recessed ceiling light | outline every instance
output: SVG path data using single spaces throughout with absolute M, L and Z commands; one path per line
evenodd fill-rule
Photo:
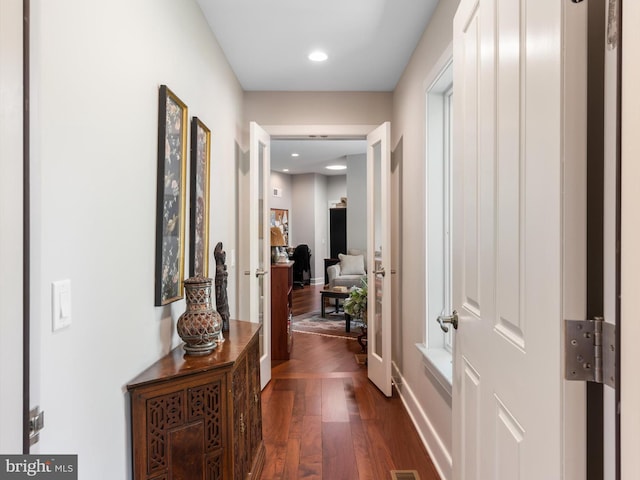
M 331 170 L 343 170 L 347 169 L 347 166 L 343 165 L 330 165 L 325 167 L 325 168 Z
M 291 156 L 294 157 L 299 157 L 299 153 L 292 153 Z
M 286 168 L 281 171 L 285 172 L 289 172 L 289 170 L 290 169 Z
M 328 55 L 324 52 L 320 51 L 315 51 L 311 53 L 310 53 L 308 57 L 310 61 L 319 62 L 325 61 L 328 59 Z

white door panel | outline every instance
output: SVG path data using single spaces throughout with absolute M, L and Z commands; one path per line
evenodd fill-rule
M 580 141 L 580 135 L 564 135 L 567 110 L 563 104 L 563 42 L 570 29 L 564 29 L 565 2 L 554 0 L 462 0 L 454 21 L 454 140 L 453 175 L 453 307 L 460 317 L 454 347 L 453 419 L 454 423 L 453 465 L 455 479 L 562 479 L 571 468 L 566 465 L 585 456 L 581 441 L 574 437 L 581 432 L 564 413 L 565 401 L 582 409 L 585 401 L 573 388 L 566 389 L 563 377 L 563 288 L 579 278 L 583 270 L 567 271 L 563 268 L 564 202 L 563 168 L 573 159 L 566 158 L 565 141 Z
M 249 209 L 249 268 L 245 273 L 250 277 L 249 284 L 249 317 L 252 322 L 262 324 L 260 335 L 260 361 L 261 389 L 271 380 L 271 322 L 270 315 L 271 311 L 270 302 L 270 250 L 269 213 L 268 197 L 270 173 L 270 135 L 255 122 L 250 123 L 250 140 L 249 191 L 250 204 Z
M 390 396 L 392 392 L 391 375 L 391 282 L 390 255 L 391 251 L 390 230 L 390 184 L 391 170 L 390 147 L 390 124 L 386 122 L 367 135 L 367 249 L 368 297 L 367 335 L 368 341 L 368 375 L 371 380 L 385 395 Z
M 617 275 L 616 262 L 617 221 L 616 217 L 617 199 L 617 156 L 618 152 L 617 133 L 619 127 L 617 115 L 618 73 L 618 45 L 614 48 L 606 48 L 604 42 L 600 46 L 604 52 L 605 71 L 604 78 L 604 164 L 603 194 L 604 200 L 603 233 L 603 311 L 605 322 L 616 323 L 616 279 Z M 616 390 L 606 385 L 603 388 L 603 460 L 604 480 L 614 480 L 616 476 L 616 419 Z M 609 9 L 618 5 L 607 2 L 605 19 L 616 16 L 609 14 Z
M 460 383 L 457 400 L 459 401 L 461 410 L 460 433 L 461 449 L 464 455 L 460 457 L 455 457 L 455 461 L 459 463 L 460 469 L 460 478 L 471 480 L 481 480 L 479 452 L 480 414 L 480 391 L 481 383 L 479 375 L 472 365 L 469 364 L 466 358 L 462 358 L 460 363 L 457 367 L 462 369 Z
M 521 447 L 525 434 L 524 429 L 504 405 L 496 395 L 496 430 L 497 474 L 495 478 L 498 480 L 508 480 L 521 478 L 520 473 L 523 467 L 521 461 L 523 457 Z
M 620 320 L 622 325 L 621 346 L 621 430 L 620 434 L 621 448 L 621 480 L 631 480 L 640 478 L 640 456 L 637 449 L 640 444 L 640 380 L 637 373 L 640 357 L 637 341 L 640 336 L 640 324 L 637 320 L 637 301 L 640 278 L 640 224 L 638 220 L 638 206 L 640 202 L 640 192 L 638 188 L 640 181 L 640 137 L 637 133 L 640 129 L 640 91 L 637 87 L 640 83 L 640 58 L 637 52 L 637 45 L 640 45 L 640 2 L 629 0 L 623 2 L 622 33 L 622 74 L 621 151 L 621 268 L 620 276 L 621 288 Z
M 22 45 L 23 25 L 23 3 L 18 0 L 4 1 L 0 3 L 0 196 L 0 285 L 0 452 L 4 454 L 20 454 L 23 449 L 23 372 L 22 368 L 23 348 L 23 231 L 23 161 L 22 148 L 23 130 L 22 126 L 23 116 L 22 67 L 23 49 Z M 37 365 L 32 366 L 37 371 Z

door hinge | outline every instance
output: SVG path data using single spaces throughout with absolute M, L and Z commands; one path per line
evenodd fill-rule
M 39 441 L 39 435 L 40 431 L 44 429 L 44 411 L 40 411 L 38 405 L 30 411 L 29 416 L 29 441 L 30 445 L 33 445 Z
M 604 318 L 596 317 L 591 320 L 565 320 L 565 376 L 566 380 L 588 381 L 607 385 L 615 389 L 616 366 L 615 359 L 616 330 L 614 324 L 604 322 Z

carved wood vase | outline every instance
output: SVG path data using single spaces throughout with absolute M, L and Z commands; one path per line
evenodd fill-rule
M 211 298 L 212 278 L 196 276 L 185 280 L 186 311 L 179 318 L 177 324 L 177 332 L 185 343 L 184 348 L 186 354 L 195 355 L 205 355 L 210 353 L 218 346 L 216 341 L 221 330 L 221 315 L 213 308 Z

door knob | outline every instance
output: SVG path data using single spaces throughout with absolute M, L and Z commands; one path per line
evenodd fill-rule
M 261 269 L 257 269 L 255 274 L 256 276 L 257 277 L 266 275 L 268 272 L 268 271 Z
M 455 330 L 458 328 L 458 317 L 456 309 L 454 310 L 451 315 L 441 315 L 437 317 L 437 321 L 441 328 L 446 334 L 449 330 L 449 327 L 444 324 L 451 324 Z

